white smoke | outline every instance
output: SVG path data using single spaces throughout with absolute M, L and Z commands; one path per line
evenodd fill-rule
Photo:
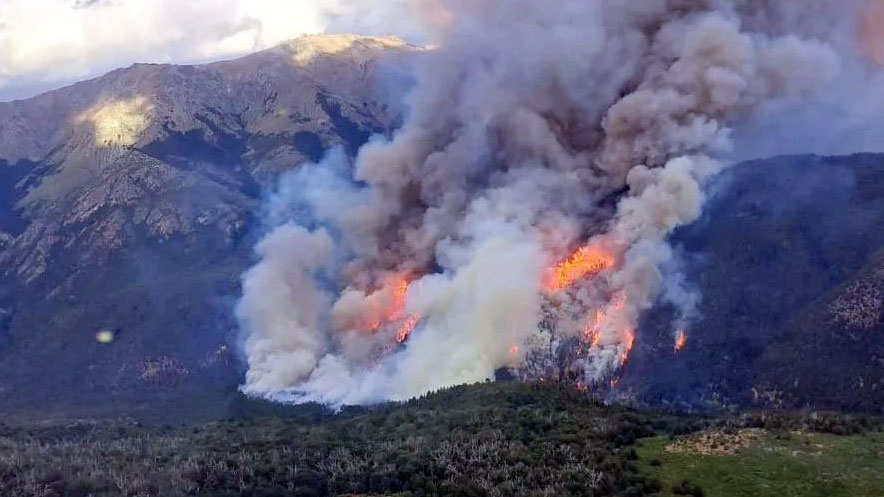
M 697 300 L 665 268 L 674 265 L 667 237 L 676 227 L 696 221 L 702 211 L 704 182 L 724 167 L 733 146 L 731 129 L 767 106 L 804 96 L 839 73 L 839 57 L 828 42 L 811 38 L 756 2 L 667 0 L 615 1 L 452 0 L 437 3 L 433 15 L 442 32 L 438 48 L 417 55 L 417 83 L 410 95 L 407 119 L 391 140 L 376 137 L 351 163 L 339 153 L 284 178 L 273 203 L 273 224 L 281 225 L 259 246 L 260 264 L 246 275 L 239 315 L 249 336 L 246 350 L 250 368 L 243 391 L 289 401 L 315 400 L 338 405 L 407 398 L 445 386 L 489 379 L 501 367 L 516 367 L 541 344 L 580 343 L 567 368 L 581 382 L 594 385 L 613 375 L 630 354 L 640 313 L 664 295 L 688 319 Z M 552 269 L 580 246 L 602 263 L 557 287 L 544 284 Z M 313 232 L 291 226 L 293 219 L 311 228 Z
M 324 231 L 310 232 L 295 225 L 284 225 L 276 230 L 259 244 L 257 251 L 263 261 L 248 272 L 244 279 L 244 295 L 239 304 L 239 317 L 261 332 L 248 337 L 246 350 L 251 366 L 247 376 L 247 383 L 262 392 L 283 389 L 307 378 L 317 365 L 316 356 L 325 349 L 327 338 L 322 330 L 327 324 L 322 319 L 329 305 L 329 297 L 314 287 L 312 279 L 332 250 L 332 240 Z

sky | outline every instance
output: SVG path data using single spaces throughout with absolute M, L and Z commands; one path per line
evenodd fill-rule
M 138 62 L 153 63 L 195 63 L 230 58 L 271 47 L 285 40 L 309 33 L 332 32 L 357 32 L 363 34 L 397 34 L 413 41 L 420 36 L 413 20 L 412 0 L 235 0 L 0 0 L 0 102 L 24 98 Z
M 303 34 L 347 32 L 372 35 L 398 35 L 413 43 L 432 43 L 441 0 L 0 0 L 0 102 L 25 98 L 136 63 L 199 63 L 236 57 L 270 47 Z M 865 68 L 855 65 L 824 93 L 819 101 L 785 117 L 788 122 L 775 122 L 777 129 L 791 124 L 796 131 L 788 135 L 794 144 L 785 143 L 780 134 L 762 132 L 745 139 L 744 157 L 751 157 L 778 151 L 806 150 L 809 142 L 835 152 L 865 149 L 873 142 L 877 151 L 884 142 L 884 126 L 870 125 L 871 120 L 879 124 L 884 106 L 884 70 L 870 76 Z M 884 0 L 858 0 L 872 6 L 860 26 L 867 58 L 884 65 Z M 841 116 L 834 120 L 845 125 L 845 133 L 831 133 L 832 115 Z M 823 4 L 837 4 L 836 0 L 815 0 Z

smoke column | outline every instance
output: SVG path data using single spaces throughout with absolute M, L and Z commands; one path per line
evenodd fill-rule
M 431 24 L 441 34 L 437 47 L 416 54 L 416 84 L 409 95 L 406 121 L 390 140 L 377 136 L 351 160 L 337 150 L 320 163 L 302 166 L 283 178 L 269 208 L 268 222 L 276 227 L 258 246 L 259 263 L 244 276 L 244 293 L 236 312 L 248 337 L 244 345 L 249 367 L 243 392 L 291 402 L 318 401 L 334 405 L 405 399 L 442 387 L 491 379 L 499 368 L 512 368 L 529 379 L 554 374 L 592 389 L 609 381 L 629 358 L 640 313 L 662 298 L 676 306 L 680 314 L 672 335 L 683 338 L 698 297 L 681 282 L 667 238 L 675 228 L 698 219 L 704 200 L 703 183 L 723 168 L 732 152 L 731 129 L 771 105 L 785 106 L 831 81 L 841 70 L 834 43 L 784 9 L 749 0 L 666 0 L 616 1 L 452 0 L 433 3 Z

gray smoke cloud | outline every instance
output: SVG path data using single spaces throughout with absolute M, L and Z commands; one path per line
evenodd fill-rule
M 352 161 L 336 151 L 319 164 L 302 167 L 283 178 L 269 210 L 273 230 L 257 249 L 261 260 L 244 278 L 244 295 L 236 311 L 247 334 L 248 371 L 244 392 L 292 402 L 319 401 L 334 405 L 404 399 L 449 385 L 486 380 L 506 366 L 530 378 L 544 377 L 560 358 L 551 353 L 537 366 L 537 355 L 576 343 L 565 367 L 575 381 L 593 387 L 612 378 L 630 355 L 640 314 L 662 297 L 678 306 L 681 315 L 672 332 L 690 320 L 697 298 L 675 272 L 668 234 L 701 216 L 704 183 L 727 165 L 734 152 L 734 130 L 753 120 L 768 119 L 828 85 L 843 71 L 842 42 L 790 11 L 749 0 L 535 1 L 531 0 L 433 1 L 428 22 L 440 33 L 437 47 L 415 55 L 416 84 L 408 96 L 406 122 L 390 139 L 375 137 Z

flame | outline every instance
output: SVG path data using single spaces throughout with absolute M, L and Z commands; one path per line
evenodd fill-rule
M 687 339 L 685 331 L 679 330 L 676 336 L 674 347 L 674 352 L 679 352 L 684 349 Z
M 508 361 L 510 367 L 518 367 L 521 359 L 519 354 L 521 350 L 519 346 L 515 344 L 513 344 L 508 347 Z
M 396 343 L 402 343 L 408 338 L 415 327 L 420 320 L 420 316 L 416 314 L 412 314 L 405 319 L 400 326 L 397 333 L 396 338 Z
M 597 244 L 590 243 L 576 250 L 571 256 L 550 268 L 544 274 L 540 285 L 546 291 L 552 293 L 566 289 L 585 277 L 593 277 L 605 270 L 614 267 L 615 257 Z M 622 311 L 626 308 L 627 296 L 623 291 L 614 294 L 608 304 L 603 308 L 595 310 L 585 326 L 581 335 L 583 343 L 593 349 L 603 346 L 604 331 L 610 327 L 615 330 L 623 326 L 625 320 Z M 619 332 L 619 363 L 622 368 L 628 360 L 635 343 L 635 334 L 633 329 L 627 326 Z
M 614 260 L 612 256 L 598 246 L 588 245 L 578 249 L 568 258 L 562 261 L 554 267 L 548 269 L 543 277 L 542 286 L 547 292 L 556 292 L 567 288 L 586 276 L 593 276 L 613 266 Z
M 368 295 L 365 299 L 366 305 L 362 312 L 355 316 L 346 317 L 337 325 L 340 330 L 366 331 L 376 333 L 387 326 L 397 324 L 395 338 L 396 342 L 401 343 L 405 341 L 417 325 L 421 318 L 419 314 L 405 314 L 406 297 L 409 285 L 408 277 L 401 275 L 392 275 L 386 279 L 381 288 Z
M 405 298 L 408 287 L 408 281 L 405 276 L 399 275 L 393 275 L 388 278 L 382 288 L 370 296 L 373 302 L 368 321 L 371 322 L 370 330 L 376 332 L 383 326 L 400 320 L 403 316 L 405 304 Z
M 583 332 L 584 341 L 589 343 L 590 347 L 595 348 L 599 346 L 601 342 L 601 331 L 600 329 L 601 325 L 605 319 L 606 315 L 604 311 L 600 309 L 596 310 L 590 323 L 586 327 Z
M 624 366 L 628 360 L 635 343 L 635 335 L 633 330 L 629 328 L 625 328 L 622 333 L 623 337 L 623 342 L 624 347 L 620 355 L 620 367 Z
M 409 283 L 405 277 L 397 277 L 393 283 L 393 295 L 394 295 L 392 312 L 388 316 L 388 322 L 402 321 L 396 333 L 396 343 L 402 343 L 409 337 L 421 318 L 419 314 L 411 314 L 403 318 L 405 307 L 405 302 Z
M 884 0 L 870 0 L 860 21 L 859 30 L 859 38 L 861 47 L 868 58 L 879 64 L 884 65 Z
M 601 345 L 602 337 L 602 326 L 613 314 L 616 319 L 616 314 L 624 309 L 626 302 L 626 295 L 622 292 L 617 292 L 612 298 L 606 309 L 597 309 L 593 314 L 592 318 L 584 329 L 582 334 L 585 342 L 589 343 L 590 347 L 594 348 Z M 627 329 L 621 334 L 624 336 L 633 336 L 632 331 Z
M 627 298 L 623 292 L 617 292 L 608 304 L 604 309 L 597 309 L 593 314 L 582 334 L 583 341 L 591 348 L 597 348 L 602 346 L 603 333 L 602 332 L 606 323 L 616 323 L 622 319 L 617 314 L 626 307 Z M 619 356 L 618 360 L 620 368 L 624 366 L 628 360 L 635 344 L 635 334 L 633 328 L 626 326 L 619 333 Z

